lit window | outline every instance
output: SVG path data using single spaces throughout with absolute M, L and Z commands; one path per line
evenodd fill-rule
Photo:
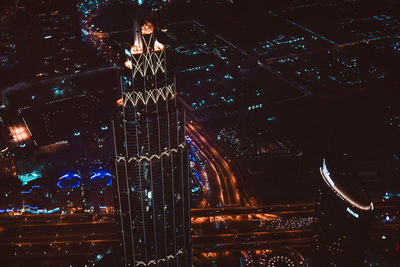
M 19 126 L 13 126 L 9 127 L 9 129 L 11 133 L 12 138 L 12 142 L 17 143 L 28 140 L 31 136 L 31 135 L 27 127 L 21 125 Z

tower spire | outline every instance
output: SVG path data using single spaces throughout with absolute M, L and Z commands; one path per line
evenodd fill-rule
M 190 207 L 190 194 L 188 150 L 184 133 L 185 118 L 183 109 L 175 99 L 176 95 L 174 81 L 166 76 L 165 56 L 165 46 L 156 40 L 153 25 L 149 22 L 136 19 L 133 23 L 134 43 L 126 54 L 125 68 L 121 70 L 120 87 L 121 99 L 117 101 L 118 109 L 114 117 L 115 169 L 115 179 L 114 183 L 116 195 L 117 216 L 121 231 L 125 262 L 126 266 L 191 266 Z

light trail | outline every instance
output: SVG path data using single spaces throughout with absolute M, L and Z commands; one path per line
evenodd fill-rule
M 239 195 L 236 179 L 232 170 L 229 165 L 213 146 L 211 146 L 205 138 L 197 132 L 197 129 L 191 124 L 187 123 L 187 130 L 192 133 L 192 136 L 206 146 L 213 156 L 215 160 L 214 162 L 219 170 L 220 170 L 223 177 L 223 181 L 226 187 L 227 191 L 227 200 L 231 205 L 233 197 L 235 203 L 240 203 L 240 193 Z M 232 194 L 232 199 L 231 196 L 231 192 Z
M 193 236 L 192 239 L 196 239 L 219 238 L 227 238 L 231 237 L 235 238 L 251 236 L 258 236 L 267 235 L 282 234 L 287 235 L 299 233 L 310 233 L 311 229 L 304 229 L 288 230 L 284 229 L 286 230 L 274 230 L 259 232 L 251 232 L 231 233 L 217 234 L 213 234 L 198 236 Z
M 214 165 L 210 159 L 205 155 L 195 143 L 193 140 L 192 143 L 203 157 L 206 159 L 213 170 L 217 178 L 217 181 L 219 186 L 220 196 L 220 200 L 222 204 L 225 204 L 225 199 L 224 199 L 222 187 L 220 178 L 218 173 Z M 193 138 L 193 135 L 192 136 Z
M 109 232 L 111 233 L 106 233 L 86 234 L 61 234 L 45 235 L 25 236 L 23 233 L 19 239 L 21 240 L 14 240 L 9 242 L 31 242 L 47 240 L 64 241 L 73 240 L 75 240 L 71 238 L 76 238 L 84 240 L 88 240 L 86 238 L 92 237 L 90 238 L 93 239 L 93 236 L 102 236 L 103 238 L 112 239 L 118 237 L 118 233 L 116 232 Z M 21 241 L 22 238 L 23 241 Z M 59 239 L 57 240 L 54 239 Z
M 202 150 L 198 148 L 199 152 L 207 159 L 216 175 L 218 184 L 219 184 L 220 192 L 221 203 L 225 205 L 226 201 L 225 197 L 223 195 L 222 184 L 220 175 L 219 175 L 216 167 L 215 166 L 213 161 L 208 157 L 204 154 Z M 212 149 L 204 138 L 204 137 L 197 133 L 196 129 L 190 124 L 187 123 L 187 128 L 186 126 L 187 131 L 191 133 L 191 137 L 196 141 L 201 144 L 204 144 L 207 148 Z M 228 202 L 231 203 L 228 187 L 226 180 L 227 179 L 224 179 L 224 183 L 226 188 L 226 193 Z M 221 173 L 223 173 L 222 170 Z
M 12 242 L 13 245 L 18 246 L 25 246 L 44 245 L 49 245 L 64 244 L 83 243 L 116 243 L 120 241 L 119 239 L 102 239 L 98 240 L 79 240 L 59 241 L 48 241 L 28 242 L 20 242 L 16 243 Z
M 247 214 L 245 215 L 232 215 L 234 216 L 229 215 L 225 215 L 203 216 L 199 216 L 191 217 L 191 219 L 192 225 L 197 224 L 207 223 L 224 222 L 248 222 L 253 220 L 257 220 L 270 221 L 275 220 L 279 218 L 277 215 L 273 214 Z
M 55 226 L 65 226 L 82 225 L 86 225 L 105 224 L 111 224 L 111 225 L 115 224 L 115 221 L 111 220 L 109 221 L 98 221 L 80 222 L 68 222 L 54 223 L 50 223 L 32 224 L 34 223 L 28 224 L 21 224 L 20 227 L 30 227 L 28 228 L 35 227 L 39 227 L 48 226 L 46 227 Z
M 343 200 L 349 203 L 354 207 L 364 211 L 373 210 L 374 208 L 372 201 L 369 205 L 365 205 L 357 201 L 352 199 L 351 196 L 347 195 L 343 190 L 334 183 L 327 168 L 325 157 L 323 160 L 322 167 L 320 167 L 320 172 L 322 177 L 329 187 Z
M 268 240 L 248 241 L 244 242 L 239 240 L 238 241 L 211 243 L 197 243 L 192 244 L 193 249 L 196 249 L 213 248 L 217 247 L 220 248 L 223 246 L 229 246 L 240 245 L 241 247 L 246 246 L 254 245 L 259 247 L 259 246 L 264 244 L 268 245 L 277 244 L 281 244 L 290 245 L 291 248 L 295 247 L 297 244 L 301 244 L 305 247 L 309 247 L 311 243 L 312 239 L 308 237 L 300 238 L 278 239 L 275 237 Z

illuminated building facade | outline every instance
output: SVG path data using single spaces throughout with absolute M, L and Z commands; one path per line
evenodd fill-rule
M 355 172 L 349 159 L 343 159 L 343 157 L 331 156 L 323 160 L 320 170 L 321 178 L 316 201 L 316 211 L 315 220 L 313 224 L 313 238 L 312 247 L 311 266 L 362 266 L 364 257 L 363 253 L 368 241 L 368 227 L 372 209 L 374 209 L 373 204 L 364 190 L 363 190 Z
M 16 125 L 14 126 L 10 126 L 9 129 L 12 139 L 12 142 L 16 144 L 26 141 L 31 137 L 31 134 L 28 128 L 24 125 Z
M 153 24 L 145 23 L 141 26 L 135 23 L 134 28 L 134 44 L 125 50 L 125 68 L 120 74 L 121 97 L 117 102 L 117 110 L 113 123 L 115 150 L 115 181 L 113 181 L 118 222 L 120 227 L 125 266 L 192 266 L 190 222 L 190 197 L 188 153 L 188 149 L 185 138 L 185 114 L 177 102 L 175 84 L 168 76 L 166 72 L 166 57 L 165 46 L 157 41 L 153 32 Z

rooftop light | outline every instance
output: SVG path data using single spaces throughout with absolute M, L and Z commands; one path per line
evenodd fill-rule
M 155 39 L 154 46 L 154 51 L 160 51 L 164 49 L 165 47 L 165 45 L 161 43 L 156 40 Z
M 132 64 L 131 60 L 127 60 L 127 62 L 126 60 L 124 64 L 125 66 L 126 67 L 130 69 L 132 69 Z
M 29 139 L 31 135 L 28 130 L 27 127 L 21 125 L 19 126 L 13 126 L 9 127 L 9 129 L 11 133 L 12 138 L 12 142 L 16 143 L 20 143 L 21 142 Z
M 144 35 L 148 34 L 152 34 L 154 29 L 153 25 L 150 23 L 148 22 L 144 24 L 141 29 L 142 29 L 142 34 Z

